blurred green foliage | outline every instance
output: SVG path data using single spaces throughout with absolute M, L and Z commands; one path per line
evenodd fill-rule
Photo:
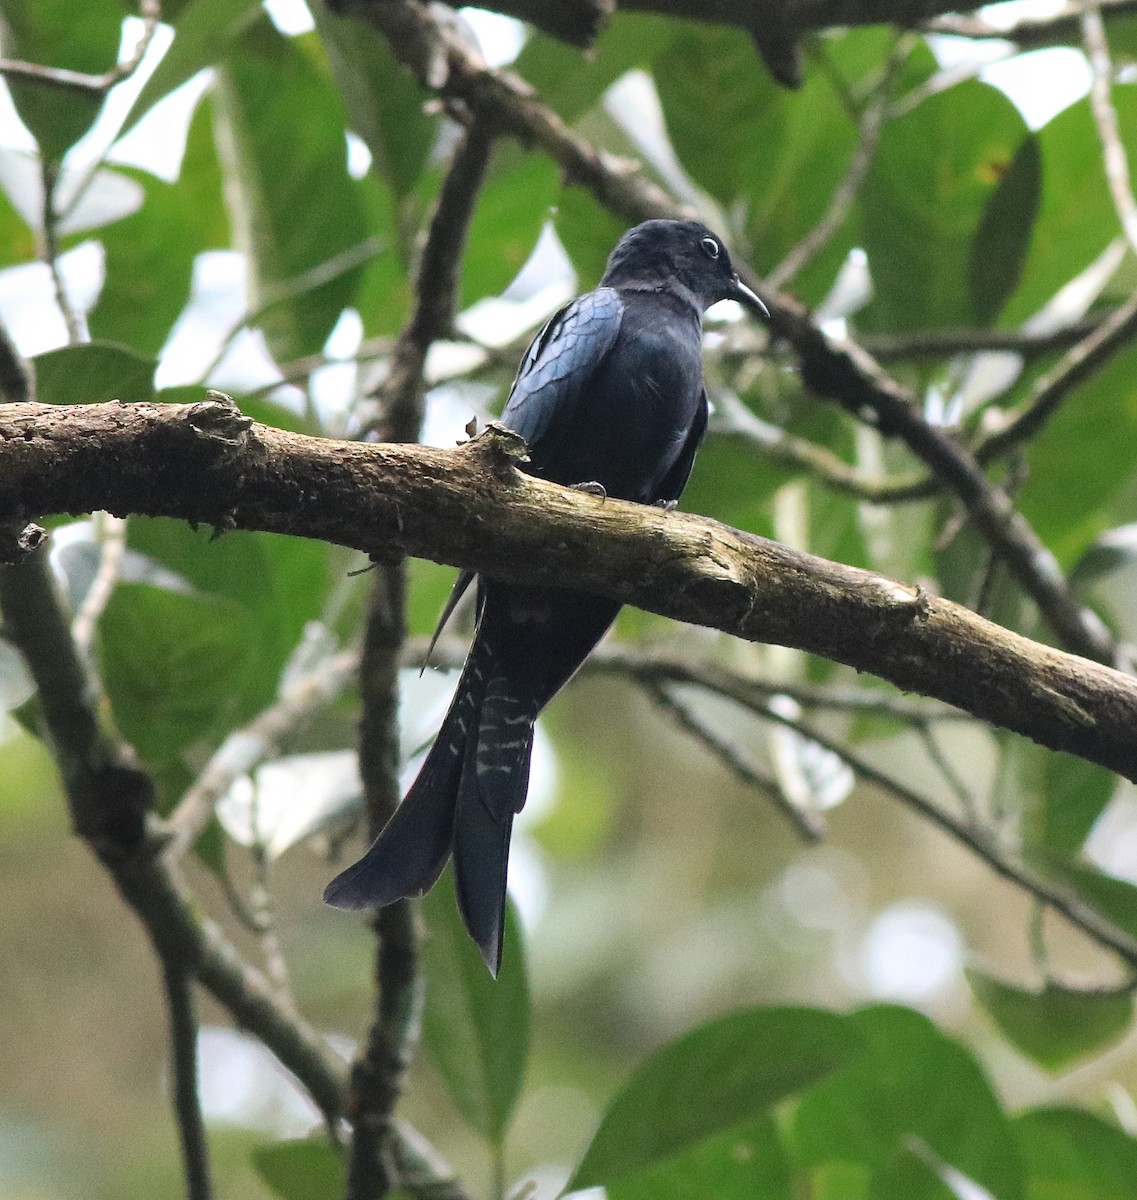
M 1136 1068 L 1123 1040 L 1132 1027 L 1132 980 L 1065 926 L 1042 921 L 1019 895 L 867 787 L 832 814 L 829 847 L 805 851 L 752 790 L 621 681 L 581 679 L 552 710 L 549 805 L 519 837 L 537 865 L 544 905 L 510 917 L 502 978 L 492 984 L 457 920 L 448 880 L 426 898 L 424 1050 L 402 1109 L 468 1176 L 508 1183 L 544 1168 L 540 1188 L 603 1185 L 613 1200 L 735 1198 L 1117 1200 L 1137 1196 Z M 72 191 L 58 211 L 61 249 L 102 255 L 84 317 L 90 340 L 32 348 L 38 399 L 51 404 L 196 399 L 207 383 L 227 388 L 256 419 L 330 436 L 361 433 L 365 397 L 410 307 L 417 250 L 456 130 L 373 30 L 317 6 L 314 31 L 287 36 L 253 0 L 186 0 L 162 5 L 173 42 L 116 128 L 85 140 L 103 105 L 94 93 L 12 79 L 12 100 L 43 161 L 4 146 L 0 203 L 0 267 L 25 269 L 42 247 L 41 165 L 62 170 Z M 1054 328 L 1126 297 L 1135 283 L 1133 251 L 1077 300 L 1067 287 L 1120 235 L 1089 103 L 1080 99 L 1035 129 L 992 83 L 942 73 L 926 41 L 881 28 L 836 30 L 811 39 L 801 92 L 777 88 L 742 31 L 630 12 L 615 14 L 589 57 L 531 32 L 514 67 L 563 120 L 613 153 L 642 152 L 655 176 L 720 226 L 740 258 L 767 274 L 820 223 L 861 150 L 864 108 L 887 86 L 887 118 L 861 187 L 789 288 L 855 336 Z M 63 836 L 60 795 L 43 746 L 7 717 L 0 738 L 0 874 L 14 885 L 0 912 L 0 1010 L 13 1037 L 0 1039 L 0 1194 L 170 1195 L 177 1187 L 174 1138 L 155 1110 L 162 1039 L 154 968 L 95 864 Z M 369 579 L 337 548 L 131 517 L 120 580 L 99 618 L 95 654 L 113 718 L 173 804 L 220 745 L 281 694 L 282 682 L 357 638 Z M 1100 769 L 964 723 L 916 727 L 887 711 L 891 693 L 841 669 L 626 613 L 620 638 L 680 651 L 788 684 L 813 678 L 881 704 L 815 715 L 825 729 L 909 787 L 949 806 L 1123 933 L 1137 938 L 1137 855 L 1091 856 L 1086 839 L 1134 796 Z M 684 506 L 841 561 L 914 580 L 969 605 L 989 591 L 994 615 L 1037 637 L 1039 616 L 941 497 L 877 507 L 719 419 L 705 445 Z M 1082 561 L 1088 602 L 1113 585 L 1108 615 L 1122 641 L 1137 641 L 1137 609 L 1123 533 L 1137 518 L 1137 363 L 1130 348 L 1078 386 L 1007 469 L 1023 512 L 1067 569 Z M 478 201 L 463 262 L 461 306 L 499 296 L 518 277 L 546 228 L 555 232 L 582 288 L 594 284 L 624 224 L 536 148 L 501 139 Z M 711 394 L 877 478 L 915 470 L 906 450 L 804 393 L 782 349 L 725 320 L 707 344 Z M 278 927 L 301 1007 L 320 1027 L 359 1034 L 370 1013 L 369 936 L 317 903 L 327 864 L 297 852 L 273 867 Z M 224 1195 L 305 1200 L 339 1193 L 344 1167 L 328 1143 L 278 1123 L 241 1131 L 216 1120 L 210 1138 Z M 124 10 L 118 0 L 2 0 L 5 57 L 100 74 L 117 58 Z M 970 431 L 1021 402 L 1041 367 L 1017 361 L 994 387 L 968 386 L 991 362 L 978 352 L 911 352 L 888 367 L 925 397 L 928 413 Z M 986 965 L 938 977 L 916 948 L 908 993 L 876 980 L 867 964 L 879 916 L 929 900 Z M 726 701 L 695 697 L 689 710 L 799 802 L 815 803 L 826 759 Z M 199 276 L 213 251 L 241 254 L 246 294 L 173 372 L 188 388 L 163 380 L 177 326 L 212 315 Z M 150 127 L 177 141 L 175 90 L 202 72 L 176 179 L 113 160 L 123 133 Z M 429 414 L 498 410 L 511 366 L 477 352 L 428 398 Z M 213 823 L 193 880 L 205 906 L 236 930 L 222 891 L 253 888 L 251 858 Z M 351 688 L 293 733 L 282 753 L 351 748 L 357 729 Z M 451 577 L 432 563 L 413 563 L 407 619 L 412 635 L 428 634 Z M 140 191 L 136 206 L 66 223 L 96 178 Z M 90 584 L 91 528 L 73 525 L 71 558 L 56 560 L 74 596 Z M 1122 75 L 1113 90 L 1123 144 L 1137 168 L 1137 83 Z M 366 340 L 335 395 L 325 382 L 346 357 L 328 343 L 347 313 Z M 244 334 L 287 383 L 249 384 L 238 352 Z M 608 89 L 635 71 L 658 107 L 622 109 Z M 0 662 L 0 700 L 27 719 L 14 670 Z M 1133 19 L 1109 19 L 1124 57 Z M 851 271 L 862 283 L 855 300 L 834 286 Z M 1048 1076 L 1090 1062 L 1075 1085 Z M 893 995 L 911 1006 L 862 1003 Z

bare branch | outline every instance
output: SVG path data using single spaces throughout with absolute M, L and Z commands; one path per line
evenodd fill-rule
M 159 0 L 140 0 L 139 11 L 144 24 L 139 40 L 131 55 L 101 75 L 94 75 L 62 68 L 56 68 L 23 61 L 0 59 L 0 75 L 29 81 L 64 90 L 98 94 L 104 93 L 133 74 L 140 64 L 153 38 L 161 18 Z
M 59 250 L 55 204 L 55 190 L 59 169 L 58 164 L 42 157 L 40 164 L 43 199 L 42 214 L 42 230 L 43 258 L 49 270 L 58 307 L 66 325 L 69 343 L 77 344 L 85 340 L 85 330 L 82 320 L 70 300 L 59 264 Z
M 1069 349 L 1094 332 L 1111 314 L 1089 316 L 1080 321 L 1046 333 L 1036 333 L 1025 330 L 976 329 L 934 330 L 895 334 L 886 333 L 862 334 L 859 338 L 860 344 L 881 363 L 918 358 L 938 358 L 961 354 L 1007 351 L 1019 354 L 1028 360 Z
M 775 778 L 762 772 L 733 745 L 723 738 L 665 687 L 657 683 L 647 682 L 642 685 L 647 694 L 679 727 L 687 732 L 713 756 L 721 762 L 742 782 L 763 792 L 804 841 L 815 843 L 823 839 L 826 831 L 824 823 L 818 815 L 800 807 L 789 799 Z
M 1083 383 L 1137 336 L 1137 292 L 1127 302 L 1117 308 L 1089 334 L 1066 354 L 1060 362 L 1035 382 L 1028 397 L 1014 411 L 1007 413 L 1002 427 L 984 436 L 975 446 L 976 457 L 982 462 L 990 462 L 1037 435 L 1072 391 Z
M 1013 42 L 1023 49 L 1063 43 L 1077 44 L 1085 5 L 1079 0 L 1073 0 L 1047 16 L 1025 18 L 1004 26 L 996 25 L 976 15 L 949 12 L 944 8 L 944 14 L 924 22 L 923 29 L 927 32 L 977 39 L 999 39 Z M 1099 0 L 1095 7 L 1108 14 L 1124 14 L 1137 10 L 1137 0 Z
M 906 36 L 899 38 L 887 60 L 880 81 L 864 106 L 859 122 L 856 148 L 844 175 L 831 196 L 828 207 L 817 225 L 791 249 L 782 261 L 770 273 L 767 279 L 768 286 L 780 290 L 788 286 L 841 229 L 858 195 L 874 158 L 887 115 L 892 84 L 913 46 L 914 40 Z
M 1030 641 L 951 603 L 863 570 L 831 563 L 702 518 L 583 495 L 520 473 L 511 464 L 524 445 L 497 427 L 455 450 L 333 442 L 257 425 L 231 405 L 217 400 L 196 405 L 12 405 L 0 411 L 0 524 L 55 511 L 109 510 L 171 516 L 233 528 L 259 528 L 349 545 L 379 557 L 407 553 L 480 570 L 507 581 L 574 587 L 751 640 L 794 646 L 878 675 L 905 690 L 933 696 L 1055 749 L 1065 749 L 1131 778 L 1137 777 L 1137 679 Z
M 1137 255 L 1137 203 L 1134 198 L 1129 171 L 1128 157 L 1120 135 L 1117 112 L 1111 97 L 1113 70 L 1102 15 L 1096 4 L 1089 4 L 1082 13 L 1081 22 L 1085 50 L 1092 72 L 1090 99 L 1095 122 L 1102 145 L 1104 169 L 1111 196 L 1124 234 L 1133 252 Z
M 198 1024 L 194 1009 L 190 976 L 183 965 L 164 957 L 162 963 L 169 1015 L 172 1048 L 171 1067 L 174 1112 L 179 1131 L 188 1200 L 210 1200 L 213 1193 L 210 1175 L 208 1150 L 197 1082 L 197 1050 Z

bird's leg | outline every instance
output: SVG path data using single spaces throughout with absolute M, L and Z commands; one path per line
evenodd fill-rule
M 571 485 L 573 490 L 577 490 L 589 495 L 595 496 L 603 500 L 607 498 L 607 492 L 603 485 L 596 481 L 586 481 Z
M 654 506 L 658 507 L 665 512 L 669 512 L 674 511 L 677 507 L 678 503 L 677 499 L 662 499 L 654 502 Z

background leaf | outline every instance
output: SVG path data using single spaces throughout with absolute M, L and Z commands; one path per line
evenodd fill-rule
M 68 346 L 38 355 L 33 360 L 36 382 L 37 399 L 42 403 L 61 404 L 91 404 L 111 401 L 138 402 L 153 399 L 156 362 L 135 353 L 127 347 L 105 342 L 93 342 Z
M 1133 1013 L 1132 995 L 1115 991 L 1097 992 L 1065 988 L 1049 980 L 1040 992 L 1013 986 L 973 967 L 966 973 L 974 994 L 1010 1041 L 1024 1054 L 1052 1071 L 1062 1070 L 1118 1041 L 1127 1032 Z
M 81 21 L 76 19 L 75 5 L 68 0 L 4 0 L 0 7 L 6 27 L 5 57 L 90 74 L 101 74 L 113 68 L 117 62 L 123 13 L 119 0 L 94 0 L 84 5 Z M 66 152 L 90 127 L 103 104 L 101 94 L 62 88 L 31 80 L 12 78 L 6 82 L 20 117 L 36 139 L 45 160 L 58 163 Z
M 831 1073 L 852 1058 L 858 1041 L 839 1018 L 815 1009 L 749 1009 L 705 1024 L 657 1051 L 635 1073 L 609 1105 L 593 1139 L 567 1185 L 570 1190 L 611 1183 L 652 1170 L 748 1123 L 775 1104 Z
M 342 1194 L 346 1183 L 345 1172 L 340 1157 L 325 1141 L 297 1140 L 259 1147 L 253 1151 L 253 1160 L 260 1177 L 280 1200 L 322 1200 Z
M 423 956 L 429 980 L 424 1017 L 424 1039 L 445 1080 L 450 1096 L 466 1121 L 491 1144 L 500 1146 L 518 1100 L 526 1068 L 529 1035 L 530 1003 L 525 957 L 515 908 L 507 903 L 502 967 L 497 981 L 492 979 L 463 925 L 455 903 L 452 875 L 450 869 L 422 901 L 430 935 L 423 944 Z
M 218 77 L 217 117 L 232 182 L 230 214 L 237 239 L 251 255 L 252 287 L 250 305 L 274 355 L 281 361 L 320 351 L 343 309 L 354 299 L 366 256 L 368 233 L 360 190 L 346 173 L 346 144 L 328 139 L 327 129 L 343 127 L 343 106 L 325 71 L 319 44 L 313 37 L 284 38 L 264 16 L 235 43 Z
M 1018 1200 L 1023 1194 L 1022 1174 L 1012 1131 L 978 1065 L 960 1044 L 940 1033 L 926 1018 L 906 1008 L 879 1006 L 860 1010 L 847 1018 L 850 1030 L 864 1039 L 865 1051 L 837 1074 L 815 1086 L 803 1100 L 793 1120 L 793 1140 L 799 1162 L 811 1167 L 834 1161 L 860 1163 L 872 1170 L 869 1194 L 876 1200 L 916 1200 L 920 1197 L 944 1198 L 943 1184 L 920 1147 L 1003 1200 Z
M 867 328 L 902 330 L 972 325 L 977 318 L 969 276 L 970 249 L 1027 133 L 1024 121 L 1012 103 L 994 88 L 973 80 L 928 97 L 905 115 L 887 124 L 862 194 L 862 229 L 874 290 L 873 302 L 857 319 Z

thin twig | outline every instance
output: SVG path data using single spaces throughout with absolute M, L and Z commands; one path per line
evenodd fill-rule
M 727 699 L 755 713 L 762 714 L 772 696 L 787 696 L 806 709 L 859 715 L 872 714 L 899 720 L 918 728 L 928 723 L 974 721 L 971 715 L 949 706 L 914 700 L 889 690 L 823 686 L 791 681 L 760 679 L 714 662 L 664 650 L 635 647 L 609 639 L 596 648 L 581 667 L 580 674 L 626 676 L 646 686 L 690 685 Z M 467 649 L 461 639 L 445 634 L 437 641 L 429 659 L 432 667 L 450 670 L 461 669 Z M 407 641 L 404 648 L 403 667 L 423 668 L 430 639 L 421 636 Z
M 916 728 L 928 756 L 941 775 L 956 799 L 969 823 L 973 826 L 977 826 L 980 819 L 979 811 L 973 795 L 960 776 L 951 760 L 943 751 L 935 734 L 934 728 L 928 723 Z
M 1035 382 L 1028 397 L 1014 410 L 1006 414 L 1006 423 L 977 441 L 974 451 L 980 462 L 991 462 L 1038 435 L 1067 397 L 1137 337 L 1137 292 L 1131 298 L 1117 308 L 1092 332 L 1069 351 L 1054 367 Z
M 193 1003 L 191 979 L 184 964 L 162 954 L 161 959 L 170 1020 L 172 1087 L 174 1112 L 179 1132 L 188 1200 L 211 1200 L 212 1194 L 208 1149 L 198 1087 L 197 1041 L 198 1026 Z
M 1051 881 L 1021 861 L 1017 861 L 1001 847 L 987 830 L 947 812 L 934 802 L 876 768 L 841 744 L 806 723 L 769 708 L 764 715 L 766 719 L 792 729 L 836 755 L 860 778 L 871 783 L 923 817 L 964 846 L 1000 875 L 1058 913 L 1098 944 L 1112 951 L 1131 966 L 1137 966 L 1137 940 L 1087 905 L 1076 892 Z
M 772 461 L 809 473 L 834 491 L 873 504 L 893 504 L 925 499 L 939 489 L 937 483 L 926 475 L 889 478 L 876 478 L 864 475 L 826 447 L 791 433 L 758 417 L 733 392 L 715 394 L 711 428 L 714 432 L 738 436 L 755 446 Z
M 1128 156 L 1120 135 L 1117 112 L 1112 99 L 1112 84 L 1113 70 L 1107 38 L 1100 10 L 1095 4 L 1089 4 L 1083 12 L 1081 18 L 1084 47 L 1092 72 L 1090 96 L 1091 107 L 1102 146 L 1104 169 L 1110 192 L 1121 226 L 1133 252 L 1137 255 L 1137 203 L 1134 198 L 1129 171 Z
M 109 91 L 112 87 L 130 77 L 137 69 L 150 45 L 161 19 L 159 0 L 140 0 L 139 15 L 143 22 L 143 30 L 132 54 L 104 73 L 96 75 L 17 60 L 0 59 L 0 75 L 30 81 L 60 89 L 98 95 Z
M 119 577 L 126 550 L 126 520 L 103 511 L 94 514 L 95 539 L 99 556 L 96 574 L 72 622 L 72 636 L 81 653 L 90 655 L 96 626 L 109 601 Z
M 40 161 L 43 198 L 42 207 L 42 226 L 43 258 L 49 270 L 58 307 L 66 325 L 69 343 L 74 345 L 85 341 L 85 330 L 81 318 L 71 303 L 59 263 L 59 249 L 55 203 L 55 189 L 59 173 L 59 165 L 44 157 Z
M 767 277 L 768 286 L 779 289 L 786 288 L 842 228 L 874 159 L 887 114 L 892 84 L 916 42 L 912 35 L 901 35 L 888 58 L 879 83 L 864 106 L 858 125 L 856 149 L 844 175 L 833 192 L 825 212 L 815 227 L 797 243 Z
M 878 361 L 883 363 L 900 360 L 949 357 L 961 354 L 997 352 L 1012 352 L 1030 360 L 1070 348 L 1091 334 L 1109 317 L 1109 313 L 1095 314 L 1048 332 L 1037 332 L 1025 329 L 972 329 L 924 330 L 907 333 L 864 333 L 859 336 L 860 344 Z
M 1029 17 L 1001 26 L 973 14 L 951 13 L 938 16 L 924 23 L 922 27 L 925 32 L 943 34 L 980 40 L 996 39 L 1014 42 L 1021 49 L 1076 41 L 1085 6 L 1082 0 L 1072 0 L 1057 11 L 1041 17 Z M 1099 0 L 1094 6 L 1109 14 L 1127 13 L 1137 9 L 1137 0 Z
M 744 784 L 755 787 L 766 795 L 778 810 L 790 823 L 797 834 L 809 843 L 816 843 L 823 839 L 826 831 L 824 822 L 817 814 L 807 811 L 791 801 L 773 776 L 762 772 L 733 746 L 697 717 L 689 706 L 685 705 L 664 686 L 650 682 L 643 684 L 646 695 L 681 728 L 687 732 Z
M 215 752 L 169 818 L 173 837 L 167 856 L 174 862 L 189 849 L 208 823 L 217 801 L 228 792 L 234 782 L 276 751 L 287 737 L 296 731 L 319 709 L 333 702 L 352 681 L 358 666 L 358 649 L 345 649 L 324 659 L 288 686 L 277 702 L 252 719 L 247 725 L 230 733 Z

